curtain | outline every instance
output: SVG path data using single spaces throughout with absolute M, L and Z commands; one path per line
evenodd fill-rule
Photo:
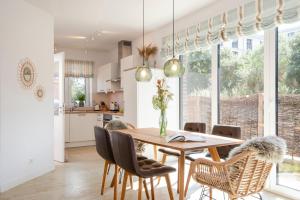
M 213 44 L 217 44 L 229 40 L 236 39 L 239 37 L 248 35 L 248 36 L 260 31 L 270 29 L 284 23 L 291 23 L 300 20 L 300 0 L 252 0 L 247 3 L 203 21 L 197 24 L 175 33 L 175 54 L 178 55 L 188 51 L 194 51 L 208 46 Z M 172 56 L 172 35 L 169 35 L 162 38 L 161 56 L 165 58 Z
M 66 60 L 65 63 L 65 77 L 75 77 L 92 78 L 93 76 L 93 67 L 94 63 L 91 61 L 70 60 Z

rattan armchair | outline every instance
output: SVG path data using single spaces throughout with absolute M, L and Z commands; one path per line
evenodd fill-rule
M 206 186 L 226 192 L 231 200 L 235 200 L 241 197 L 245 197 L 255 193 L 259 193 L 263 188 L 266 180 L 269 174 L 272 167 L 272 163 L 260 160 L 257 159 L 255 152 L 251 151 L 247 151 L 237 155 L 226 161 L 222 162 L 217 162 L 201 158 L 191 163 L 191 168 L 190 172 L 194 180 L 199 183 Z

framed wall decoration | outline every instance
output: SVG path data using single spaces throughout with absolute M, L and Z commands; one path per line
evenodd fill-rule
M 35 83 L 37 74 L 36 75 L 35 67 L 34 63 L 28 58 L 25 58 L 19 62 L 18 69 L 18 78 L 20 82 L 21 86 L 27 89 L 32 87 L 34 84 Z
M 36 86 L 36 87 L 34 91 L 34 94 L 35 96 L 38 101 L 42 101 L 45 95 L 45 91 L 43 87 L 40 85 Z

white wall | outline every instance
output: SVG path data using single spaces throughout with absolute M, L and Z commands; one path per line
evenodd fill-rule
M 1 0 L 0 5 L 0 25 L 1 29 L 0 34 L 0 66 L 1 70 L 0 101 L 1 111 L 0 122 L 1 126 L 0 139 L 0 193 L 19 184 L 48 172 L 54 169 L 53 156 L 53 90 L 52 86 L 54 37 L 53 30 L 53 17 L 21 0 Z M 37 84 L 41 84 L 44 88 L 46 93 L 44 100 L 40 102 L 36 100 L 33 93 L 33 89 L 22 89 L 17 79 L 18 66 L 19 60 L 28 57 L 35 63 L 37 74 Z

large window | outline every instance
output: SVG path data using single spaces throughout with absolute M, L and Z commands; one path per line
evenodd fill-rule
M 211 54 L 209 50 L 202 50 L 183 55 L 182 58 L 184 64 L 186 68 L 186 72 L 180 81 L 180 85 L 181 93 L 180 97 L 181 99 L 181 123 L 182 128 L 186 122 L 201 122 L 206 123 L 206 129 L 209 134 L 211 126 Z
M 242 138 L 245 139 L 257 136 L 263 136 L 263 81 L 264 61 L 263 57 L 264 53 L 263 46 L 263 34 L 260 33 L 254 36 L 239 39 L 239 43 L 248 45 L 241 45 L 237 53 L 231 41 L 223 43 L 220 49 L 219 88 L 219 123 L 222 124 L 240 126 L 242 131 Z
M 277 184 L 295 189 L 300 190 L 300 23 L 296 24 L 280 26 L 278 36 L 278 67 L 277 74 L 278 86 L 277 90 L 278 94 L 277 105 L 277 135 L 284 138 L 287 142 L 288 151 L 288 155 L 283 163 L 278 166 Z

